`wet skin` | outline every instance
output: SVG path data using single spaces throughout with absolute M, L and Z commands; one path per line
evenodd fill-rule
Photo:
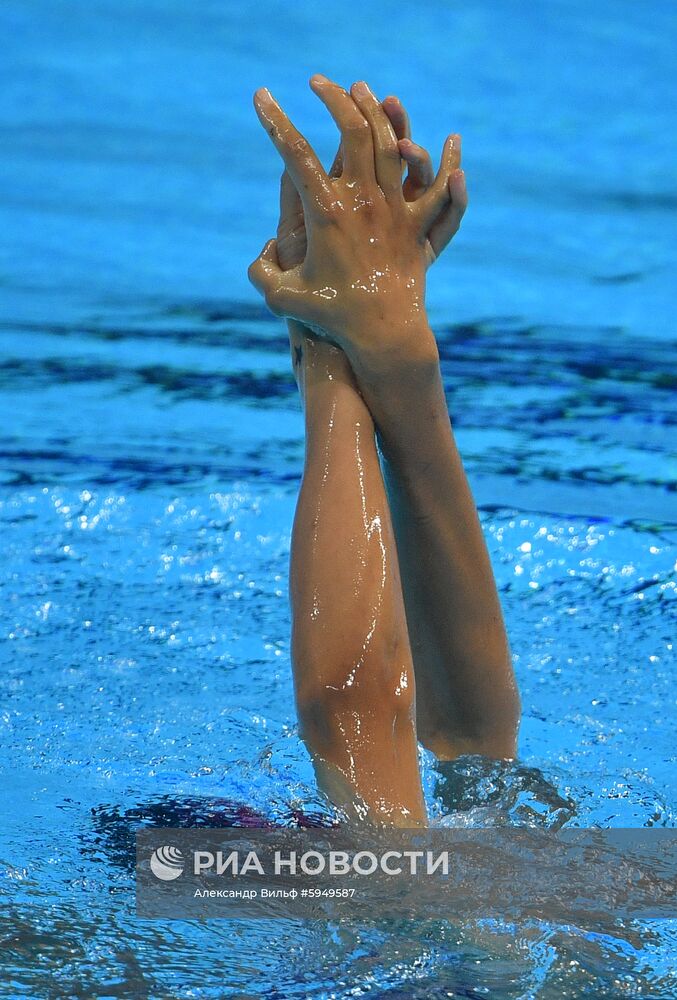
M 501 611 L 481 527 L 454 440 L 441 381 L 436 345 L 426 320 L 423 296 L 425 271 L 457 231 L 467 202 L 458 135 L 448 137 L 435 178 L 427 151 L 411 142 L 406 112 L 395 97 L 380 104 L 368 89 L 355 85 L 349 93 L 319 76 L 310 85 L 333 115 L 341 132 L 341 145 L 332 169 L 326 175 L 311 148 L 265 90 L 255 94 L 257 112 L 286 164 L 282 179 L 278 233 L 250 268 L 250 276 L 275 313 L 287 315 L 294 368 L 305 403 L 307 438 L 306 463 L 292 545 L 293 655 L 299 719 L 322 785 L 334 800 L 386 821 L 408 825 L 425 820 L 415 750 L 416 736 L 443 760 L 468 752 L 507 757 L 514 755 L 519 705 Z M 377 509 L 379 547 L 374 551 L 374 520 L 363 517 L 366 507 Z M 381 444 L 386 493 L 373 435 Z M 369 657 L 362 656 L 365 636 L 369 636 Z M 355 484 L 341 495 L 337 482 Z M 403 161 L 410 170 L 402 185 Z
M 281 270 L 274 241 L 268 243 L 249 273 L 274 313 L 300 319 L 310 328 L 343 348 L 353 363 L 370 351 L 378 353 L 383 349 L 383 329 L 388 329 L 388 349 L 410 350 L 426 326 L 424 299 L 425 271 L 432 258 L 428 231 L 450 199 L 449 180 L 458 165 L 460 151 L 457 136 L 450 136 L 445 143 L 441 167 L 431 186 L 414 202 L 404 199 L 398 141 L 389 118 L 364 83 L 353 86 L 352 95 L 318 75 L 310 83 L 339 126 L 342 138 L 342 166 L 340 176 L 330 177 L 305 139 L 299 134 L 265 88 L 255 93 L 256 112 L 286 164 L 286 169 L 301 199 L 307 235 L 307 251 L 301 263 L 287 270 Z M 462 174 L 454 182 L 462 185 Z
M 292 661 L 300 731 L 312 755 L 320 787 L 351 816 L 406 826 L 425 822 L 425 808 L 418 770 L 413 671 L 392 521 L 377 453 L 373 422 L 343 351 L 311 335 L 294 345 L 304 355 L 295 370 L 304 405 L 306 434 L 304 472 L 293 525 L 290 567 L 290 602 L 292 610 Z

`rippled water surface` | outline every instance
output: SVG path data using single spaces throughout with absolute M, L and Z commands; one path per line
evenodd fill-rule
M 9 0 L 0 9 L 5 44 L 0 74 L 3 180 L 0 186 L 0 432 L 2 800 L 2 933 L 7 997 L 675 997 L 675 924 L 604 919 L 594 928 L 536 922 L 317 925 L 296 921 L 150 923 L 133 916 L 133 833 L 139 826 L 322 822 L 330 816 L 295 728 L 289 661 L 287 574 L 291 520 L 302 461 L 303 431 L 283 327 L 260 307 L 246 281 L 246 266 L 274 226 L 278 165 L 249 108 L 252 89 L 268 83 L 327 156 L 336 138 L 304 84 L 315 69 L 349 82 L 365 74 L 381 94 L 398 92 L 411 108 L 416 137 L 438 148 L 448 130 L 463 132 L 472 205 L 455 245 L 430 276 L 430 303 L 454 425 L 481 512 L 504 603 L 524 706 L 519 763 L 507 766 L 465 757 L 441 774 L 423 757 L 431 816 L 440 824 L 675 826 L 675 422 L 675 173 L 671 92 L 676 9 L 671 4 L 506 2 L 342 8 L 274 3 L 74 2 L 67 5 Z

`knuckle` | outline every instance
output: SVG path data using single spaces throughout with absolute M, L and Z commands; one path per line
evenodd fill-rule
M 367 219 L 372 219 L 376 211 L 376 202 L 372 194 L 362 193 L 356 206 L 362 216 Z
M 317 216 L 315 222 L 321 225 L 333 227 L 339 227 L 344 214 L 344 207 L 339 197 L 329 198 L 323 202 L 321 211 Z
M 368 132 L 370 132 L 370 126 L 368 121 L 362 117 L 353 117 L 345 124 L 345 131 L 350 135 L 357 138 L 366 138 Z
M 295 135 L 291 140 L 289 145 L 292 150 L 293 151 L 299 154 L 307 155 L 308 148 L 308 144 L 305 138 L 299 135 Z

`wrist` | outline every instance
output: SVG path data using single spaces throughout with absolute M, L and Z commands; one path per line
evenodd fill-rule
M 428 327 L 419 331 L 420 336 L 405 348 L 392 350 L 359 352 L 354 359 L 349 358 L 361 393 L 372 415 L 377 429 L 382 452 L 388 461 L 412 473 L 435 462 L 435 455 L 446 450 L 452 437 L 451 426 L 439 361 L 439 354 L 433 334 Z
M 312 335 L 312 331 L 306 324 L 299 320 L 289 317 L 286 319 L 288 330 L 291 336 L 302 337 Z
M 381 386 L 387 391 L 395 383 L 408 384 L 414 381 L 424 385 L 427 380 L 432 382 L 439 373 L 439 353 L 434 335 L 425 318 L 421 318 L 416 322 L 404 323 L 395 321 L 371 323 L 368 331 L 351 330 L 343 339 L 343 347 L 358 377 L 376 388 Z

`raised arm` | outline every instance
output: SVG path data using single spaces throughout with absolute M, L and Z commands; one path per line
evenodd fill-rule
M 284 160 L 291 179 L 300 195 L 307 234 L 307 251 L 302 263 L 286 271 L 280 266 L 275 240 L 269 242 L 249 273 L 275 313 L 295 318 L 345 350 L 380 437 L 395 528 L 417 687 L 418 738 L 443 759 L 470 752 L 514 756 L 519 704 L 499 601 L 481 526 L 453 436 L 440 374 L 437 347 L 427 321 L 424 304 L 425 270 L 435 255 L 431 239 L 443 218 L 448 231 L 458 226 L 466 201 L 457 136 L 447 139 L 438 175 L 417 200 L 407 201 L 401 183 L 401 156 L 411 149 L 395 134 L 388 114 L 364 84 L 355 85 L 349 93 L 319 76 L 310 83 L 338 124 L 342 139 L 342 174 L 335 179 L 325 174 L 310 147 L 266 91 L 256 93 L 257 111 Z

